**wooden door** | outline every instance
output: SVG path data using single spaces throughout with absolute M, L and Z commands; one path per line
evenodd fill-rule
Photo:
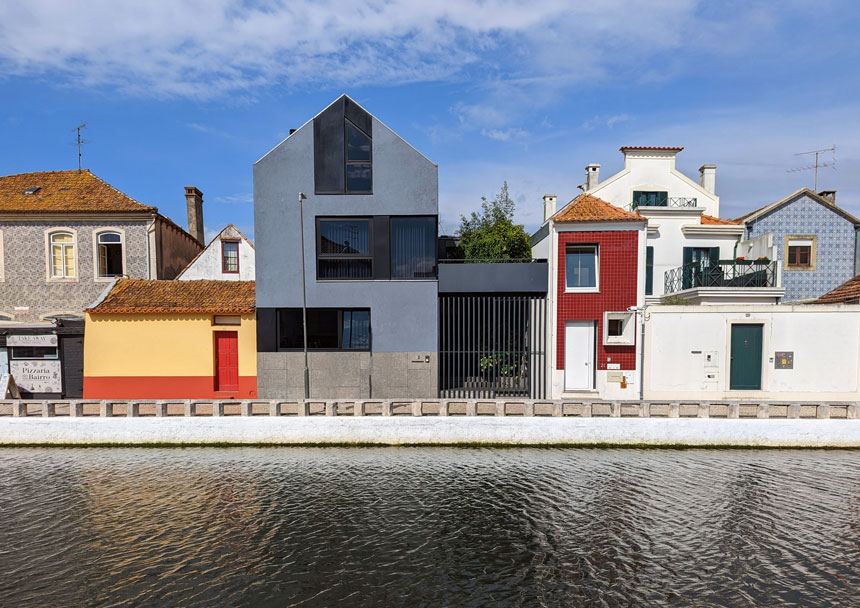
M 762 346 L 763 324 L 732 324 L 731 329 L 731 354 L 730 377 L 730 390 L 760 390 L 762 374 Z
M 238 356 L 238 335 L 236 331 L 215 331 L 215 367 L 216 375 L 215 382 L 217 391 L 238 391 L 239 387 Z

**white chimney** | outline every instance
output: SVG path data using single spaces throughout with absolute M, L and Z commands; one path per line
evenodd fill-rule
M 554 194 L 546 194 L 543 196 L 544 208 L 544 221 L 547 221 L 556 212 L 557 196 Z
M 706 164 L 699 167 L 700 177 L 700 185 L 709 192 L 715 193 L 715 179 L 716 165 L 712 164 Z
M 586 166 L 586 185 L 585 190 L 588 191 L 599 184 L 599 174 L 600 164 L 592 163 Z

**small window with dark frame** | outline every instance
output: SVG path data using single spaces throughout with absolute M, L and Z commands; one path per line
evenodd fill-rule
M 801 245 L 790 244 L 788 248 L 788 265 L 795 267 L 811 267 L 812 254 L 811 256 L 812 248 L 811 244 L 805 244 Z
M 371 219 L 320 219 L 318 220 L 317 239 L 317 279 L 369 279 L 373 277 Z
M 362 309 L 308 308 L 307 315 L 308 350 L 352 350 L 357 351 L 370 349 L 370 309 Z M 301 350 L 303 346 L 302 308 L 290 308 L 278 310 L 278 345 L 280 350 Z
M 98 277 L 115 277 L 123 275 L 123 267 L 122 236 L 116 232 L 101 232 L 97 234 L 98 257 Z
M 622 319 L 614 318 L 609 318 L 608 321 L 607 333 L 609 337 L 621 337 L 623 334 L 623 329 L 624 323 Z
M 370 136 L 365 133 L 350 121 L 345 118 L 345 137 L 346 141 L 345 158 L 345 181 L 347 193 L 372 193 L 372 141 Z
M 239 273 L 239 241 L 225 241 L 220 242 L 222 243 L 222 272 L 227 273 Z

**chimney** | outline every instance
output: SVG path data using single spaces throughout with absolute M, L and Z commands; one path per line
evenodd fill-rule
M 547 221 L 551 216 L 555 214 L 556 210 L 557 196 L 554 194 L 546 194 L 543 196 L 544 208 L 544 221 Z
M 827 200 L 830 204 L 835 205 L 836 199 L 836 190 L 822 190 L 817 194 L 821 197 Z
M 201 191 L 193 186 L 185 186 L 185 194 L 187 206 L 188 226 L 188 231 L 200 244 L 205 244 L 204 240 L 203 209 L 203 196 Z
M 711 193 L 715 193 L 715 179 L 716 165 L 712 164 L 706 164 L 699 167 L 700 177 L 700 185 L 706 190 Z
M 586 182 L 585 191 L 588 191 L 597 186 L 599 182 L 599 174 L 600 164 L 593 163 L 586 165 Z

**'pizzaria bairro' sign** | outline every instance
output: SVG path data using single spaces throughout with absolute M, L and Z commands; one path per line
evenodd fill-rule
M 62 393 L 61 362 L 58 360 L 13 360 L 9 362 L 10 371 L 19 389 L 34 393 Z

